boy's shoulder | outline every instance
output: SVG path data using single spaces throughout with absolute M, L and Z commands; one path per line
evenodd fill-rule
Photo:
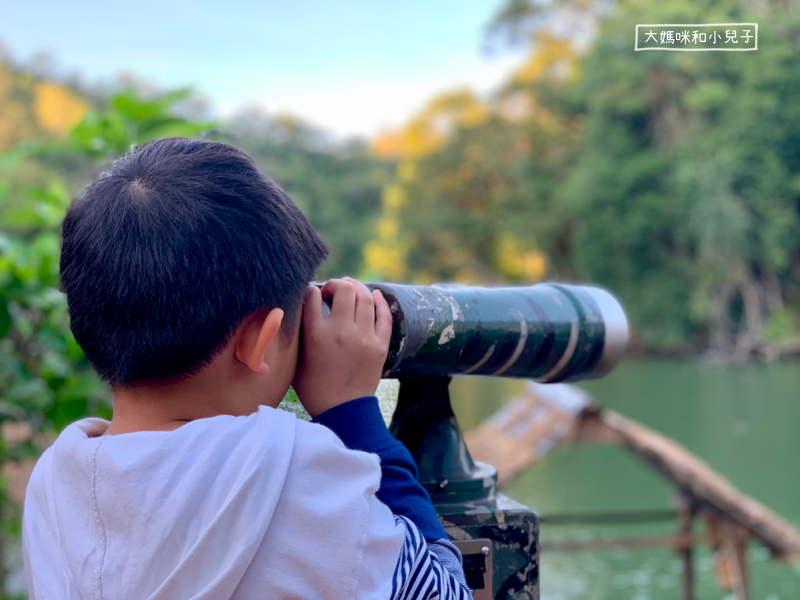
M 262 406 L 250 415 L 237 417 L 222 415 L 190 422 L 173 431 L 145 431 L 108 436 L 98 435 L 109 423 L 98 419 L 85 419 L 68 426 L 38 460 L 32 472 L 26 495 L 26 504 L 37 503 L 40 511 L 48 511 L 48 500 L 62 488 L 93 490 L 98 476 L 108 483 L 128 487 L 143 477 L 172 482 L 177 485 L 205 480 L 219 489 L 234 485 L 243 473 L 249 472 L 260 479 L 282 473 L 287 492 L 305 495 L 323 492 L 322 481 L 330 489 L 350 488 L 352 493 L 376 493 L 381 479 L 380 461 L 377 455 L 348 449 L 336 434 L 324 425 L 305 421 L 284 410 Z
M 48 485 L 52 483 L 53 477 L 76 476 L 85 477 L 89 471 L 93 449 L 90 445 L 83 442 L 101 439 L 97 437 L 107 428 L 109 422 L 98 418 L 87 418 L 68 425 L 58 436 L 52 444 L 44 450 L 36 462 L 30 476 L 26 490 L 26 506 L 29 498 L 33 498 L 37 494 L 44 494 Z
M 191 437 L 202 437 L 209 435 L 222 440 L 228 438 L 237 443 L 244 442 L 258 443 L 264 447 L 267 443 L 274 448 L 280 448 L 292 451 L 293 461 L 309 467 L 309 462 L 322 462 L 326 464 L 335 461 L 360 464 L 364 466 L 380 469 L 380 462 L 377 455 L 347 448 L 338 435 L 327 426 L 300 418 L 296 413 L 282 409 L 261 405 L 255 412 L 247 416 L 234 417 L 225 415 L 208 419 L 202 419 L 183 426 L 181 429 L 194 425 L 198 430 L 191 433 Z

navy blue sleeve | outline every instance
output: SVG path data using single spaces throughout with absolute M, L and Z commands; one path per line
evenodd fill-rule
M 410 453 L 405 446 L 391 435 L 386 427 L 375 395 L 352 400 L 327 410 L 316 417 L 312 421 L 326 426 L 334 432 L 349 449 L 358 450 L 378 454 L 381 463 L 382 475 L 380 487 L 376 495 L 394 514 L 406 517 L 416 525 L 427 542 L 441 541 L 447 537 L 431 503 L 429 495 L 417 480 L 417 467 Z

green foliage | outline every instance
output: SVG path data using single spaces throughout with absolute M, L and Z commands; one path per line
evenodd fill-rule
M 784 303 L 797 303 L 796 277 L 790 265 L 800 256 L 800 219 L 795 178 L 798 162 L 800 116 L 795 99 L 800 91 L 800 68 L 795 59 L 798 21 L 782 11 L 742 15 L 739 4 L 720 2 L 661 6 L 653 16 L 640 4 L 622 3 L 617 14 L 603 25 L 599 39 L 584 61 L 583 77 L 570 92 L 586 124 L 582 146 L 563 188 L 562 202 L 570 206 L 577 233 L 572 242 L 577 271 L 612 288 L 625 299 L 640 335 L 648 345 L 667 348 L 689 343 L 727 348 L 764 341 L 763 325 Z M 757 21 L 761 24 L 760 50 L 747 53 L 626 53 L 620 44 L 645 12 L 660 22 L 701 22 L 714 16 L 715 22 Z
M 175 115 L 173 111 L 176 104 L 188 98 L 190 94 L 190 89 L 183 89 L 150 99 L 141 98 L 132 90 L 126 90 L 111 96 L 108 110 L 89 112 L 72 131 L 67 144 L 71 149 L 97 160 L 116 158 L 126 153 L 133 146 L 164 137 L 176 136 L 181 137 L 193 137 L 212 128 L 209 124 L 191 122 Z
M 797 314 L 786 308 L 782 308 L 773 312 L 764 327 L 764 338 L 769 341 L 774 342 L 781 343 L 792 340 L 798 333 L 797 322 L 798 318 Z
M 6 187 L 0 201 L 4 233 L 0 239 L 0 396 L 0 419 L 25 420 L 33 433 L 62 427 L 87 413 L 109 415 L 108 391 L 97 379 L 70 332 L 65 297 L 59 290 L 60 225 L 71 198 L 78 190 L 71 189 L 70 174 L 58 172 L 51 164 L 49 182 L 45 185 L 29 181 Z M 67 140 L 31 144 L 23 150 L 11 150 L 0 161 L 9 170 L 20 170 L 32 164 L 48 164 L 66 153 L 73 155 L 70 165 L 82 165 L 85 171 L 93 173 L 99 161 L 124 153 L 136 144 L 167 135 L 184 135 L 207 129 L 207 125 L 195 124 L 173 115 L 173 105 L 186 96 L 185 90 L 146 101 L 130 91 L 125 91 L 111 97 L 108 111 L 90 113 L 76 126 Z
M 56 231 L 38 230 L 25 240 L 0 238 L 2 256 L 0 260 L 0 311 L 3 335 L 0 339 L 0 388 L 3 400 L 0 406 L 0 422 L 7 420 L 25 420 L 35 432 L 53 427 L 59 429 L 74 419 L 83 416 L 89 408 L 93 413 L 108 414 L 107 393 L 89 367 L 80 349 L 69 331 L 65 297 L 58 289 L 58 264 L 60 241 Z
M 786 349 L 800 346 L 787 316 L 800 314 L 800 106 L 800 64 L 797 60 L 799 18 L 779 3 L 751 4 L 729 0 L 658 3 L 651 0 L 624 1 L 619 3 L 510 0 L 493 25 L 519 39 L 522 31 L 533 43 L 530 59 L 490 101 L 491 116 L 477 125 L 455 126 L 441 147 L 413 161 L 413 169 L 399 170 L 394 183 L 405 203 L 395 226 L 411 243 L 407 258 L 412 273 L 426 272 L 426 279 L 453 279 L 466 265 L 481 281 L 510 280 L 493 258 L 498 238 L 513 233 L 520 248 L 540 248 L 548 257 L 547 277 L 598 283 L 617 293 L 627 308 L 639 344 L 650 349 L 672 350 L 711 349 L 743 357 L 756 353 L 775 356 L 769 348 L 782 328 Z M 633 52 L 635 23 L 747 22 L 759 22 L 759 49 L 754 52 Z M 565 34 L 548 30 L 555 16 L 592 16 L 599 32 L 591 45 L 580 53 Z M 514 103 L 528 108 L 508 117 Z
M 164 136 L 191 135 L 208 128 L 205 124 L 193 123 L 173 115 L 174 104 L 185 97 L 185 91 L 147 101 L 127 90 L 112 97 L 108 111 L 87 114 L 67 139 L 32 143 L 0 153 L 0 168 L 3 183 L 0 187 L 0 352 L 0 429 L 14 424 L 24 435 L 0 436 L 0 463 L 38 456 L 44 440 L 50 439 L 66 425 L 88 414 L 110 418 L 111 411 L 109 390 L 94 373 L 70 331 L 66 299 L 59 286 L 60 226 L 70 200 L 83 184 L 96 174 L 102 163 L 127 151 L 134 145 Z M 6 479 L 0 479 L 0 565 L 7 541 L 19 537 L 19 508 L 6 496 Z M 0 567 L 0 587 L 3 574 Z
M 286 394 L 284 398 L 285 401 L 295 404 L 299 403 L 299 398 L 296 392 L 293 387 L 290 387 Z

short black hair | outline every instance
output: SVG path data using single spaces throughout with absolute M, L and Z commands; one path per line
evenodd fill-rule
M 116 161 L 110 171 L 85 189 L 70 207 L 63 222 L 63 243 L 60 264 L 62 289 L 66 294 L 73 335 L 100 376 L 115 389 L 183 379 L 199 371 L 221 351 L 244 319 L 262 309 L 284 309 L 284 332 L 295 329 L 308 283 L 329 251 L 303 214 L 279 186 L 259 170 L 252 158 L 233 146 L 218 142 L 166 137 L 143 145 Z

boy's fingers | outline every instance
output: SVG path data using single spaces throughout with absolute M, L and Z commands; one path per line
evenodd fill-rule
M 303 309 L 302 320 L 312 326 L 320 322 L 324 317 L 322 305 L 322 297 L 320 289 L 315 286 L 309 286 L 304 300 Z
M 366 332 L 371 331 L 374 326 L 375 320 L 375 313 L 374 300 L 370 291 L 364 284 L 355 280 L 351 280 L 355 289 L 356 299 L 355 317 L 357 326 L 362 330 Z
M 337 319 L 344 319 L 352 321 L 355 316 L 356 293 L 352 283 L 341 279 L 332 279 L 325 283 L 321 291 L 321 297 L 324 299 L 332 299 L 331 318 Z
M 382 293 L 378 290 L 374 290 L 372 294 L 375 306 L 375 333 L 384 348 L 388 348 L 391 337 L 393 324 L 391 310 L 387 302 Z

